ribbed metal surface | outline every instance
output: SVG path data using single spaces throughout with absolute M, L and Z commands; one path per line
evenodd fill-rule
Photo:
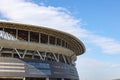
M 12 78 L 19 77 L 39 77 L 37 78 L 43 77 L 58 78 L 65 78 L 78 80 L 78 75 L 75 67 L 73 66 L 62 63 L 44 61 L 32 60 L 21 59 L 13 58 L 2 58 L 1 56 L 0 61 L 1 61 L 0 64 L 0 77 L 7 77 L 5 78 L 14 77 Z M 4 69 L 3 67 L 4 65 Z

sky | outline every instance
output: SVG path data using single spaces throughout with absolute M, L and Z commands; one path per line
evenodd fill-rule
M 66 32 L 71 34 L 75 36 L 81 40 L 85 45 L 86 49 L 86 51 L 84 54 L 77 57 L 76 66 L 79 76 L 80 80 L 110 80 L 120 78 L 120 36 L 119 38 L 120 30 L 120 0 L 0 0 L 0 20 L 4 20 L 18 22 L 42 26 L 52 28 Z

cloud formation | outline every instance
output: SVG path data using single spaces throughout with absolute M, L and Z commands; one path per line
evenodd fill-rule
M 80 64 L 76 66 L 78 67 L 77 68 L 78 70 L 80 75 L 80 79 L 83 80 L 110 80 L 114 79 L 119 78 L 120 64 L 118 63 L 112 63 L 99 60 L 88 58 L 79 58 L 77 62 L 77 64 Z
M 67 10 L 65 8 L 59 7 L 45 6 L 41 5 L 41 6 L 34 3 L 23 0 L 1 0 L 0 5 L 0 13 L 9 20 L 21 22 L 26 23 L 37 25 L 44 26 L 52 28 L 59 30 L 61 30 L 72 34 L 76 36 L 81 39 L 88 41 L 100 47 L 103 51 L 103 52 L 108 53 L 114 54 L 115 53 L 120 53 L 120 50 L 117 48 L 120 47 L 120 42 L 116 42 L 116 41 L 110 38 L 108 38 L 97 36 L 93 34 L 89 31 L 85 29 L 81 28 L 81 20 L 76 19 L 70 15 L 71 13 Z
M 102 50 L 104 53 L 115 54 L 120 54 L 120 48 L 119 50 L 120 45 L 120 42 L 117 41 L 113 39 L 99 36 L 94 36 L 91 41 L 98 46 L 100 46 Z
M 27 0 L 0 0 L 0 14 L 6 18 L 7 19 L 11 21 L 13 21 L 25 23 L 37 25 L 48 27 L 63 31 L 72 34 L 80 39 L 81 39 L 86 43 L 87 46 L 90 42 L 90 44 L 98 46 L 104 53 L 115 54 L 119 54 L 120 52 L 120 48 L 119 50 L 120 44 L 120 42 L 117 41 L 111 38 L 109 38 L 93 34 L 93 33 L 87 30 L 82 28 L 81 23 L 82 25 L 81 20 L 79 20 L 73 17 L 69 11 L 64 8 L 60 7 L 46 6 L 42 5 L 38 5 L 34 3 L 26 1 Z M 102 80 L 109 80 L 111 79 L 106 77 L 107 76 L 112 75 L 112 72 L 107 71 L 105 70 L 115 71 L 116 75 L 120 75 L 119 74 L 120 69 L 114 70 L 113 67 L 117 67 L 120 66 L 120 64 L 116 64 L 106 63 L 99 61 L 91 59 L 78 59 L 77 64 L 80 64 L 76 66 L 79 72 L 81 78 L 83 78 L 80 80 L 89 80 L 89 77 L 93 78 L 91 80 L 98 80 L 98 75 L 104 76 L 105 78 L 106 79 L 104 79 L 99 78 Z M 91 74 L 89 75 L 81 75 L 83 74 Z M 106 74 L 103 74 L 103 72 L 106 73 Z M 108 72 L 110 74 L 107 74 Z M 86 68 L 84 67 L 87 66 Z M 109 67 L 108 69 L 106 68 Z M 95 78 L 96 75 L 96 79 Z M 88 70 L 85 70 L 86 69 Z M 92 71 L 93 70 L 95 71 Z
M 36 4 L 30 2 L 26 2 L 23 0 L 12 0 L 4 1 L 6 0 L 1 0 L 0 7 L 0 11 L 2 12 L 4 16 L 11 20 L 16 21 L 22 22 L 25 23 L 29 23 L 37 25 L 44 26 L 48 27 L 53 28 L 64 31 L 71 33 L 73 33 L 79 37 L 83 37 L 88 35 L 86 33 L 87 31 L 85 30 L 78 27 L 80 26 L 78 26 L 80 22 L 81 21 L 73 18 L 75 17 L 70 16 L 69 10 L 68 12 L 66 9 L 59 7 L 55 8 L 57 7 L 47 6 L 49 7 L 44 6 L 40 6 Z

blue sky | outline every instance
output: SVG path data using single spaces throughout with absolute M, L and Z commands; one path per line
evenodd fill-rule
M 78 57 L 77 62 L 76 60 L 77 65 L 76 65 L 81 80 L 110 80 L 118 78 L 120 78 L 120 48 L 119 50 L 120 44 L 120 40 L 119 36 L 120 32 L 120 21 L 120 0 L 70 0 L 1 0 L 0 5 L 0 20 L 7 20 L 31 24 L 44 26 L 57 29 L 60 30 L 70 33 L 77 37 L 85 44 L 86 48 L 86 53 Z

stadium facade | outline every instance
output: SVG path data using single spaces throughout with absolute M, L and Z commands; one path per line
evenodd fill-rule
M 77 56 L 82 54 L 85 52 L 85 48 L 83 43 L 75 37 L 67 33 L 63 32 L 53 29 L 43 27 L 39 26 L 25 24 L 10 22 L 4 21 L 0 21 L 0 80 L 79 80 L 79 79 L 77 71 L 75 67 L 75 62 L 77 58 Z

